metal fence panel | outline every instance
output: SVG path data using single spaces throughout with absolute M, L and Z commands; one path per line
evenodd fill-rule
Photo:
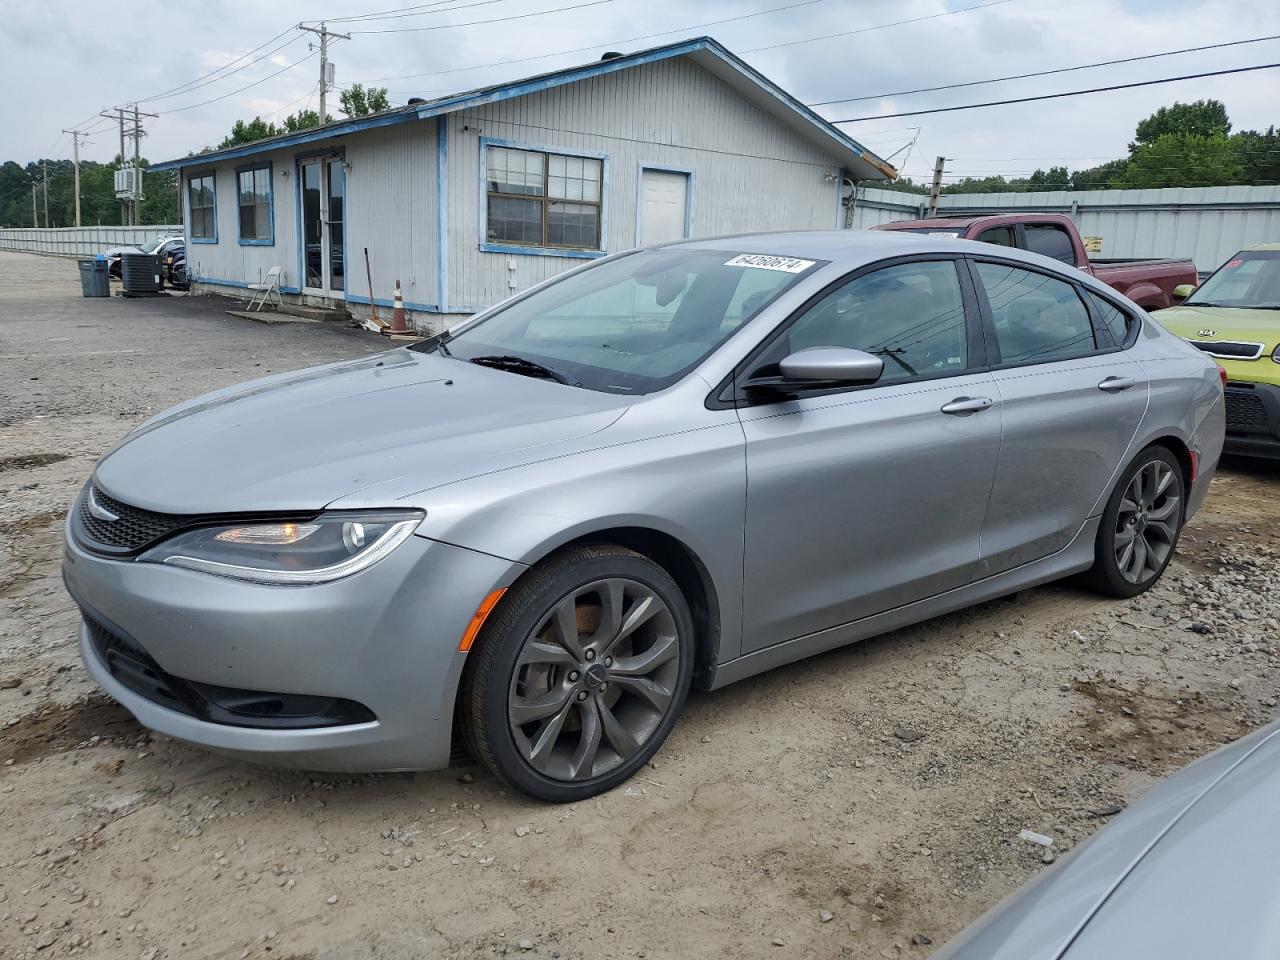
M 111 247 L 144 245 L 161 236 L 183 235 L 183 226 L 177 225 L 122 226 L 94 226 L 58 228 L 0 228 L 0 250 L 70 257 L 83 257 L 92 256 Z
M 1009 212 L 1050 212 L 1070 215 L 1082 235 L 1102 238 L 1102 258 L 1141 258 L 1174 257 L 1192 259 L 1203 274 L 1213 270 L 1241 248 L 1259 242 L 1280 241 L 1280 186 L 1230 186 L 1226 187 L 1034 192 L 1007 192 L 983 194 L 946 194 L 940 198 L 939 215 Z M 927 211 L 927 196 L 870 188 L 859 191 L 854 220 L 855 228 L 865 229 L 887 221 L 922 218 Z

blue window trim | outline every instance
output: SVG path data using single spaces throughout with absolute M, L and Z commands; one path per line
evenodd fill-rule
M 643 172 L 648 170 L 686 175 L 687 183 L 683 235 L 682 239 L 689 239 L 692 235 L 692 225 L 694 194 L 694 183 L 695 171 L 691 168 L 680 167 L 640 161 L 637 165 L 635 247 L 641 246 L 643 203 Z
M 218 226 L 217 183 L 216 171 L 212 169 L 186 174 L 183 181 L 186 186 L 184 193 L 185 234 L 188 241 L 194 244 L 218 244 Z M 210 178 L 213 186 L 213 205 L 212 209 L 213 233 L 212 238 L 198 238 L 191 235 L 191 225 L 190 188 L 192 179 L 200 179 L 206 177 Z
M 483 252 L 516 255 L 550 256 L 564 258 L 597 259 L 608 255 L 609 159 L 606 154 L 552 144 L 535 144 L 481 136 L 480 141 L 479 172 L 479 250 Z M 591 250 L 490 242 L 487 238 L 487 151 L 490 146 L 601 160 L 600 249 Z
M 234 181 L 236 205 L 236 219 L 238 244 L 242 246 L 275 246 L 274 199 L 274 173 L 272 161 L 265 161 L 237 166 L 234 171 L 235 177 Z M 269 238 L 251 238 L 247 239 L 240 235 L 241 224 L 240 213 L 241 208 L 239 180 L 241 173 L 265 169 L 268 173 L 268 184 Z

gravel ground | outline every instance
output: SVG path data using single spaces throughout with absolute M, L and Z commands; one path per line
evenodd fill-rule
M 644 777 L 597 800 L 564 807 L 536 805 L 506 791 L 479 769 L 347 778 L 254 768 L 148 733 L 88 682 L 74 652 L 77 617 L 58 580 L 60 520 L 98 455 L 148 413 L 204 391 L 266 373 L 383 349 L 378 337 L 329 326 L 263 325 L 225 317 L 225 303 L 201 298 L 81 300 L 74 264 L 0 252 L 0 957 L 185 958 L 634 957 L 921 957 L 1171 771 L 1279 715 L 1280 675 L 1280 467 L 1243 461 L 1225 464 L 1161 585 L 1132 602 L 1103 601 L 1070 584 L 1052 585 L 916 626 L 691 699 L 686 716 Z M 1024 827 L 1054 837 L 1053 855 L 1017 836 Z

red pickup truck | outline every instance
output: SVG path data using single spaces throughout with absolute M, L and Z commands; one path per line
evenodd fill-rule
M 1036 252 L 1075 266 L 1111 286 L 1148 311 L 1161 309 L 1181 302 L 1182 298 L 1174 296 L 1174 289 L 1184 284 L 1195 285 L 1198 281 L 1196 269 L 1192 261 L 1184 259 L 1138 259 L 1132 260 L 1090 259 L 1074 223 L 1064 214 L 1002 214 L 903 221 L 878 225 L 872 229 L 912 232 L 974 240 Z

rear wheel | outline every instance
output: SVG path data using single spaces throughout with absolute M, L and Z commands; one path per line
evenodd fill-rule
M 1121 477 L 1104 510 L 1096 542 L 1095 563 L 1089 574 L 1092 584 L 1103 593 L 1118 597 L 1133 597 L 1147 590 L 1160 578 L 1173 555 L 1185 516 L 1185 489 L 1180 463 L 1166 447 L 1155 445 L 1143 450 Z
M 459 721 L 471 752 L 502 779 L 535 798 L 556 802 L 576 801 L 603 792 L 627 779 L 652 757 L 673 728 L 687 696 L 694 660 L 692 620 L 682 592 L 664 569 L 636 552 L 606 543 L 569 549 L 535 568 L 505 597 L 484 628 L 463 683 L 459 701 Z

